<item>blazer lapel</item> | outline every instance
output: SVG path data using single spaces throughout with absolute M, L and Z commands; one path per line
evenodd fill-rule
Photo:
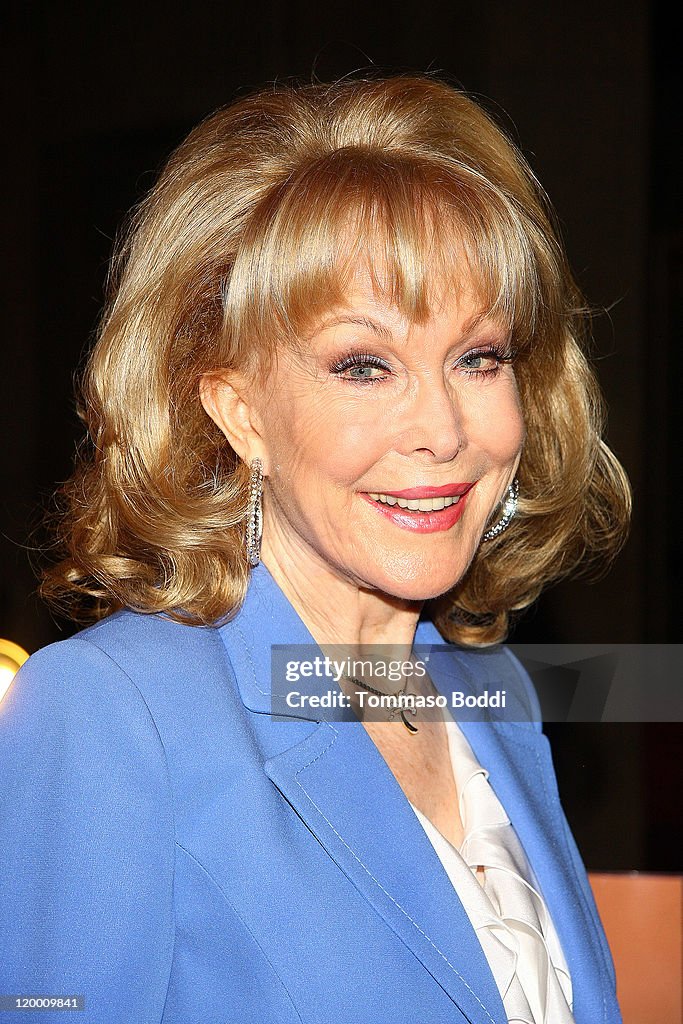
M 266 761 L 264 770 L 348 878 L 437 981 L 470 1021 L 505 1021 L 505 1016 L 495 983 L 471 924 L 436 854 L 400 787 L 360 722 L 324 723 L 301 743 Z

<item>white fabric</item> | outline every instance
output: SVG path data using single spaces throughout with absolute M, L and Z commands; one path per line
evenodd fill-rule
M 446 707 L 444 714 L 453 772 L 458 794 L 464 837 L 460 850 L 456 849 L 418 808 L 411 804 L 446 871 L 471 921 L 493 974 L 509 1021 L 518 1024 L 573 1024 L 571 978 L 554 926 L 527 859 L 511 823 L 488 781 L 488 773 L 478 762 L 466 738 Z M 483 887 L 476 877 L 478 865 L 484 868 Z

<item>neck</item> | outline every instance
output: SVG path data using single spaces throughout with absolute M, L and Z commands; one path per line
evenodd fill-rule
M 389 645 L 406 654 L 412 648 L 423 601 L 409 601 L 386 594 L 362 580 L 352 580 L 338 572 L 318 558 L 315 553 L 300 549 L 293 553 L 283 550 L 275 551 L 264 542 L 261 553 L 261 559 L 318 644 L 363 645 L 376 644 Z

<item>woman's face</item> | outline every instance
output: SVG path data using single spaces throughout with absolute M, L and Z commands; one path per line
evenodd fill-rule
M 367 278 L 357 273 L 345 307 L 333 311 L 316 325 L 305 355 L 282 352 L 258 414 L 266 456 L 264 539 L 284 566 L 292 557 L 299 566 L 308 559 L 356 584 L 409 600 L 425 600 L 448 591 L 463 576 L 475 553 L 488 520 L 514 478 L 524 438 L 523 418 L 513 367 L 502 360 L 509 354 L 509 336 L 503 328 L 484 318 L 473 294 L 464 291 L 441 304 L 427 323 L 413 326 L 375 296 Z M 395 495 L 416 489 L 420 492 L 440 491 L 441 499 L 423 511 L 402 508 Z

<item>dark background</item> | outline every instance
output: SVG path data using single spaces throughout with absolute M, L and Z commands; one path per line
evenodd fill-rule
M 679 636 L 675 588 L 681 574 L 681 483 L 671 458 L 677 450 L 681 352 L 673 337 L 681 309 L 681 199 L 675 188 L 681 170 L 679 54 L 662 4 L 645 2 L 483 3 L 437 0 L 372 7 L 353 1 L 337 6 L 310 0 L 257 0 L 247 5 L 204 2 L 180 6 L 125 1 L 114 5 L 27 4 L 14 11 L 4 45 L 5 228 L 1 362 L 0 634 L 33 650 L 73 632 L 73 625 L 53 618 L 37 599 L 29 557 L 38 537 L 32 531 L 54 486 L 69 475 L 79 430 L 72 385 L 99 314 L 112 239 L 124 213 L 146 192 L 166 155 L 203 116 L 247 90 L 278 78 L 328 79 L 373 66 L 387 72 L 439 71 L 477 96 L 521 146 L 557 208 L 573 268 L 596 315 L 594 356 L 609 408 L 608 442 L 626 467 L 634 488 L 635 514 L 631 538 L 611 573 L 599 583 L 562 583 L 546 593 L 510 637 L 516 642 L 675 642 Z M 680 870 L 681 826 L 678 812 L 681 729 L 676 725 L 548 725 L 562 798 L 589 869 Z

